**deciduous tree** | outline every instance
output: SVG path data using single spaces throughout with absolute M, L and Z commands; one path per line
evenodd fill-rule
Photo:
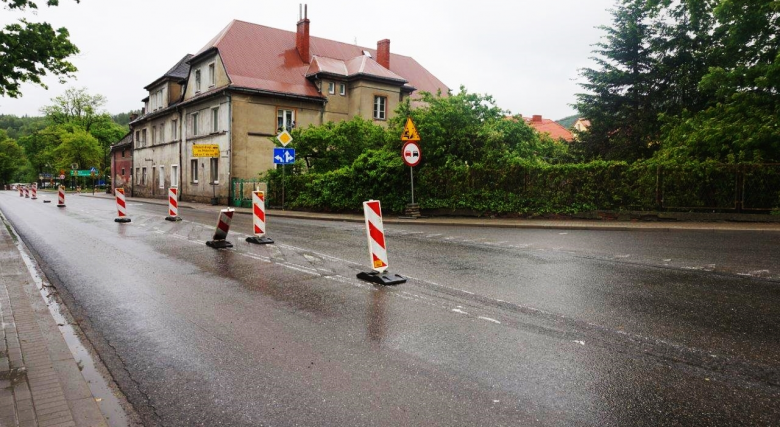
M 55 30 L 50 24 L 44 22 L 40 23 L 29 22 L 25 19 L 21 19 L 16 23 L 6 25 L 0 33 L 0 95 L 15 98 L 21 96 L 20 85 L 25 82 L 31 82 L 47 88 L 40 78 L 50 73 L 59 77 L 61 83 L 74 74 L 78 69 L 66 59 L 80 51 L 69 39 L 70 35 L 67 29 L 63 27 Z M 28 0 L 1 0 L 11 10 L 38 9 L 36 2 Z M 49 0 L 45 3 L 49 6 L 58 6 L 58 0 Z

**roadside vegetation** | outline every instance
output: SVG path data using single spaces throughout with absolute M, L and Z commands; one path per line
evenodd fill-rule
M 780 166 L 780 132 L 780 24 L 780 6 L 773 0 L 619 0 L 612 12 L 613 22 L 602 27 L 605 35 L 593 52 L 597 67 L 581 70 L 584 92 L 577 96 L 576 109 L 592 123 L 588 131 L 577 134 L 577 141 L 569 145 L 536 133 L 519 118 L 505 118 L 505 112 L 487 95 L 468 93 L 464 88 L 445 97 L 423 93 L 424 107 L 414 109 L 404 103 L 386 129 L 361 119 L 293 131 L 299 161 L 286 174 L 286 204 L 293 208 L 355 212 L 367 198 L 381 199 L 386 209 L 399 213 L 410 200 L 410 175 L 401 158 L 400 134 L 407 116 L 413 118 L 421 136 L 422 164 L 415 169 L 415 196 L 423 209 L 468 210 L 478 213 L 521 214 L 572 213 L 595 210 L 709 209 L 764 209 L 780 207 Z M 278 200 L 282 175 L 280 168 L 267 174 L 272 198 Z

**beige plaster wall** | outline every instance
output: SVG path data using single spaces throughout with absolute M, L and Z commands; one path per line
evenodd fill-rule
M 269 139 L 276 135 L 277 109 L 293 109 L 296 113 L 296 127 L 301 128 L 307 127 L 311 124 L 317 125 L 321 124 L 321 104 L 314 102 L 298 101 L 279 98 L 234 94 L 232 98 L 233 107 L 232 136 L 233 153 L 232 158 L 233 178 L 256 179 L 260 173 L 274 168 L 272 153 L 275 144 Z M 288 146 L 295 149 L 295 140 Z
M 201 93 L 217 88 L 227 86 L 230 82 L 220 56 L 217 53 L 212 56 L 206 57 L 191 65 L 185 96 L 185 101 Z M 208 65 L 213 62 L 215 65 L 215 85 L 210 87 L 208 79 Z M 195 77 L 195 72 L 199 68 L 201 72 L 201 88 L 200 92 L 196 92 Z

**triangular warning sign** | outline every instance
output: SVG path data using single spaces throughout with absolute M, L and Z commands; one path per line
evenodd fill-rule
M 418 132 L 414 124 L 410 118 L 408 118 L 402 134 L 401 141 L 420 141 L 420 137 Z

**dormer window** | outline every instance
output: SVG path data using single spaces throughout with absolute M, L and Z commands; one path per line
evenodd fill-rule
M 346 94 L 346 84 L 342 83 L 339 86 L 339 93 L 341 96 L 345 96 Z
M 201 74 L 200 69 L 199 69 L 195 71 L 195 89 L 196 93 L 201 91 Z
M 335 94 L 335 83 L 333 82 L 328 82 L 328 93 L 331 94 Z
M 209 87 L 211 87 L 215 86 L 215 65 L 214 63 L 210 63 L 208 67 L 208 77 Z

